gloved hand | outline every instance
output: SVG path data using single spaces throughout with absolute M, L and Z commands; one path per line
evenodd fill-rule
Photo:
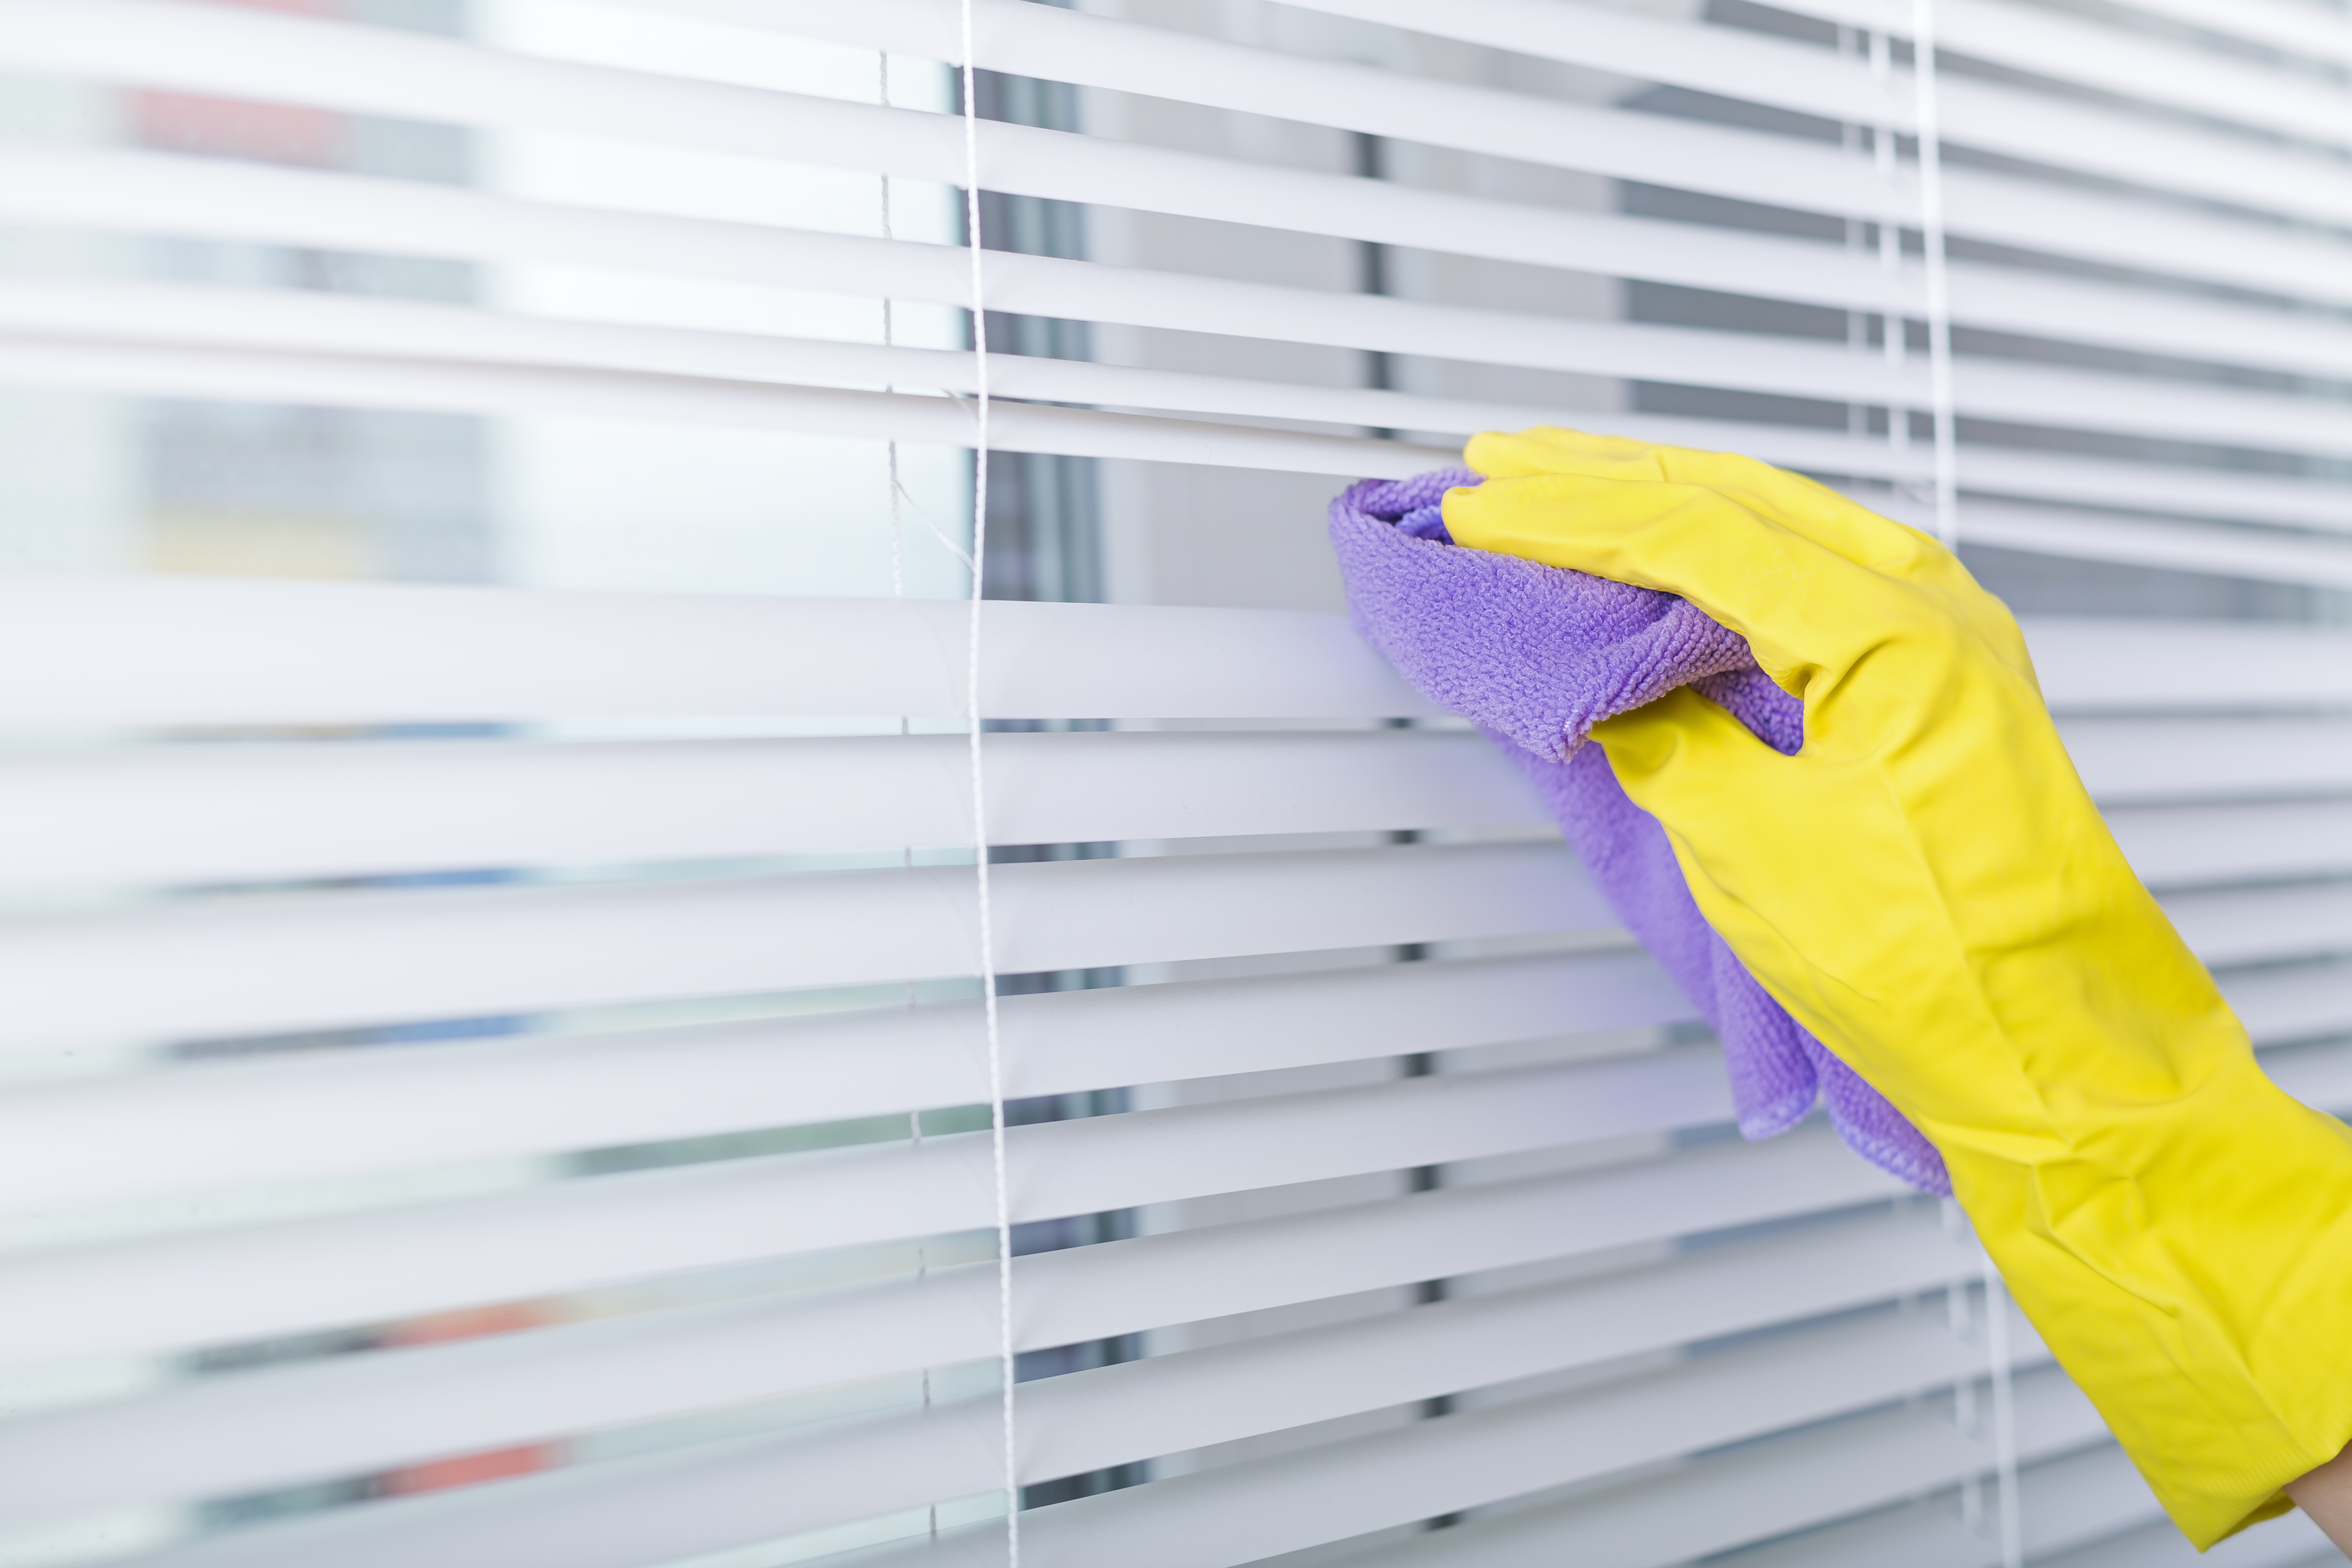
M 1358 630 L 1427 695 L 1477 725 L 1530 779 L 1615 915 L 1663 967 L 1720 1039 L 1738 1128 L 1750 1140 L 1780 1134 L 1807 1117 L 1819 1099 L 1845 1144 L 1883 1169 L 1932 1193 L 1951 1190 L 1937 1153 L 1885 1099 L 1805 1031 L 1761 988 L 1698 913 L 1659 824 L 1627 800 L 1599 748 L 1584 744 L 1593 724 L 1689 683 L 1781 752 L 1795 752 L 1803 742 L 1801 707 L 1759 672 L 1744 642 L 1680 598 L 1454 545 L 1443 528 L 1438 503 L 1448 489 L 1478 483 L 1476 474 L 1456 469 L 1353 486 L 1331 504 L 1330 532 Z
M 2352 1430 L 2352 1132 L 2272 1086 L 2214 984 L 2126 864 L 2063 752 L 2013 619 L 1939 543 L 1808 481 L 1743 458 L 1540 429 L 1475 439 L 1465 457 L 1487 482 L 1447 493 L 1443 518 L 1455 542 L 1677 593 L 1746 638 L 1762 671 L 1804 704 L 1804 747 L 1780 756 L 1720 707 L 1685 688 L 1593 727 L 1625 792 L 1663 823 L 1701 910 L 1769 993 L 1907 1116 L 1945 1155 L 1955 1190 L 2030 1320 L 2104 1416 L 2182 1531 L 2200 1547 L 2289 1506 L 2278 1488 L 2339 1453 Z

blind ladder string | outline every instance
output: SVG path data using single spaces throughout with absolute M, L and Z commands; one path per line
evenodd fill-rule
M 1957 447 L 1944 193 L 1942 185 L 1934 0 L 1914 0 L 1915 82 L 1920 213 L 1928 334 L 1930 385 L 1934 425 L 1935 531 L 1948 548 L 1957 549 L 1960 538 L 1957 491 Z
M 1934 441 L 1935 532 L 1948 548 L 1957 549 L 1959 541 L 1957 488 L 1957 441 L 1937 86 L 1935 0 L 1913 0 L 1915 108 Z M 2002 1568 L 2021 1568 L 2023 1563 L 2013 1392 L 2004 1281 L 1979 1238 L 1978 1247 L 1982 1270 L 1998 1506 L 1998 1536 Z
M 890 527 L 891 572 L 894 599 L 904 599 L 906 591 L 898 444 L 894 436 L 886 444 Z M 886 172 L 879 176 L 880 201 L 879 213 L 881 237 L 887 242 L 894 240 L 890 175 Z M 895 345 L 893 299 L 886 294 L 880 300 L 881 341 L 886 350 Z M 878 102 L 886 109 L 891 106 L 889 52 L 878 51 Z M 908 733 L 908 718 L 900 716 L 901 735 Z M 885 392 L 895 393 L 895 386 L 886 383 Z
M 1892 37 L 1882 29 L 1868 33 L 1868 55 L 1871 72 L 1881 91 L 1880 115 L 1872 131 L 1874 165 L 1881 181 L 1891 191 L 1897 185 L 1896 133 L 1892 99 Z M 1882 314 L 1882 353 L 1890 371 L 1899 372 L 1906 352 L 1907 318 L 1892 309 Z M 1891 277 L 1900 275 L 1903 239 L 1899 222 L 1883 214 L 1878 224 L 1878 253 L 1882 270 Z M 1909 410 L 1900 401 L 1890 401 L 1886 408 L 1888 444 L 1899 454 L 1909 445 Z M 1890 391 L 1891 400 L 1900 396 Z
M 1999 1270 L 1979 1239 L 1978 1243 L 1984 1288 L 1988 1355 L 1991 1372 L 1992 1432 L 1999 1500 L 1999 1541 L 2002 1568 L 2022 1568 L 2021 1521 L 2018 1491 L 2018 1460 L 2006 1289 Z
M 893 598 L 903 601 L 906 591 L 898 444 L 895 437 L 887 442 L 886 455 Z M 879 175 L 879 214 L 881 236 L 887 241 L 894 239 L 889 174 Z M 878 102 L 885 108 L 891 106 L 890 56 L 887 49 L 878 51 Z M 893 300 L 886 294 L 880 300 L 881 340 L 886 349 L 894 345 Z M 923 1143 L 920 1108 L 908 1112 L 910 1145 L 918 1150 Z M 927 1415 L 932 1406 L 931 1368 L 925 1366 L 921 1372 L 921 1406 Z M 927 1243 L 919 1238 L 916 1243 L 918 1281 L 928 1277 Z M 935 1542 L 938 1535 L 938 1505 L 934 1501 L 927 1510 L 928 1536 Z M 902 847 L 902 868 L 912 874 L 912 845 Z M 916 983 L 909 979 L 906 988 L 906 1006 L 911 1009 L 916 1004 Z M 899 733 L 903 738 L 911 733 L 908 715 L 898 716 Z M 895 394 L 895 386 L 886 384 L 885 391 Z
M 974 463 L 970 624 L 967 655 L 970 781 L 974 826 L 978 939 L 990 1095 L 992 1169 L 998 1252 L 999 1357 L 1002 1364 L 1001 1419 L 1006 1514 L 1005 1538 L 1007 1568 L 1020 1568 L 1020 1499 L 1015 1420 L 1015 1371 L 1012 1287 L 1012 1255 L 1003 1063 L 992 953 L 992 919 L 982 756 L 980 658 L 986 536 L 991 395 L 984 304 L 972 0 L 960 0 L 961 99 L 964 134 L 966 225 L 970 264 L 970 305 L 974 358 Z

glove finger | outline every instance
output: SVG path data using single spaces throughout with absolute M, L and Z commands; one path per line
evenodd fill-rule
M 1515 433 L 1487 432 L 1474 436 L 1465 448 L 1464 463 L 1488 479 L 1526 477 L 1541 474 L 1579 473 L 1596 477 L 1666 479 L 1666 455 L 1676 450 L 1625 437 L 1591 434 L 1557 426 L 1537 426 Z
M 1824 485 L 1748 457 L 1541 426 L 1515 434 L 1486 433 L 1472 439 L 1465 461 L 1492 480 L 1560 474 L 1631 481 L 1646 479 L 1706 487 L 1861 566 L 1921 589 L 1937 597 L 2011 667 L 2032 678 L 2023 640 L 2006 607 L 1979 586 L 1956 556 L 1930 536 L 1883 517 Z
M 1560 475 L 1633 481 L 1646 480 L 1706 487 L 1860 564 L 1923 586 L 1967 580 L 1953 554 L 1927 534 L 1884 517 L 1814 481 L 1739 455 L 1668 446 L 1552 427 L 1538 427 L 1516 434 L 1486 433 L 1475 437 L 1465 448 L 1465 462 L 1491 480 Z
M 1456 543 L 1678 594 L 1747 639 L 1758 662 L 1783 688 L 1802 698 L 1821 674 L 1841 676 L 1890 636 L 1949 633 L 1951 616 L 1942 599 L 1857 563 L 1840 551 L 1705 486 L 1550 474 L 1503 479 L 1447 494 L 1445 519 Z

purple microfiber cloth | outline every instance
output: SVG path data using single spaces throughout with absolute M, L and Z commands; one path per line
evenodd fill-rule
M 1819 1097 L 1843 1142 L 1871 1163 L 1927 1192 L 1948 1195 L 1949 1178 L 1938 1153 L 1895 1108 L 1803 1029 L 1757 983 L 1698 910 L 1661 826 L 1625 796 L 1601 747 L 1583 745 L 1592 725 L 1689 684 L 1785 756 L 1803 746 L 1803 707 L 1759 669 L 1744 640 L 1681 598 L 1501 554 L 1454 547 L 1441 517 L 1444 491 L 1482 482 L 1469 470 L 1442 470 L 1404 480 L 1359 482 L 1332 502 L 1328 522 L 1357 630 L 1431 700 L 1477 724 L 1528 777 L 1614 912 L 1674 979 L 1722 1041 L 1738 1126 L 1750 1140 L 1776 1135 L 1801 1122 Z

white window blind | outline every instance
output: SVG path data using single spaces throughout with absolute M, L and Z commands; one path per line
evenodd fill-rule
M 1738 1143 L 1718 1053 L 1486 742 L 1404 689 L 1338 614 L 1318 504 L 1345 479 L 1437 467 L 1475 431 L 1547 421 L 1754 454 L 1951 537 L 2020 609 L 2071 751 L 2125 846 L 2295 1094 L 2352 1112 L 2351 16 L 2314 0 L 1917 0 L 1159 3 L 911 0 L 0 0 L 0 1563 L 208 1568 L 770 1568 L 770 1564 L 1475 1565 L 2162 1565 L 2192 1558 L 1948 1211 L 1846 1154 L 1822 1126 Z M 257 430 L 315 416 L 413 520 L 352 527 Z M 2217 1548 L 2237 1568 L 2330 1560 L 2298 1515 Z M 508 528 L 493 557 L 427 476 L 467 475 Z

